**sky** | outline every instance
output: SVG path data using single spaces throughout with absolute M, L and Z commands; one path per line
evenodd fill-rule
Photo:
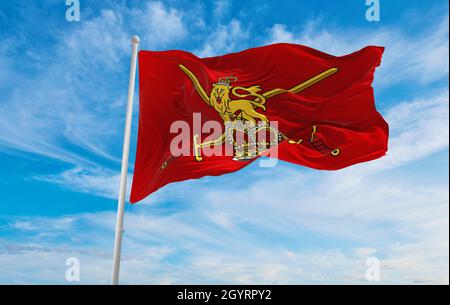
M 386 157 L 333 172 L 319 171 L 282 162 L 273 168 L 260 168 L 257 162 L 238 172 L 218 177 L 209 177 L 168 185 L 138 204 L 126 206 L 121 283 L 129 284 L 449 284 L 449 9 L 447 1 L 380 0 L 380 21 L 368 22 L 365 17 L 368 7 L 363 0 L 269 1 L 191 0 L 147 1 L 80 0 L 80 22 L 66 21 L 67 6 L 63 0 L 28 1 L 0 0 L 0 210 L 0 284 L 109 284 L 111 275 L 112 254 L 130 58 L 130 37 L 136 34 L 141 37 L 141 48 L 147 50 L 182 49 L 203 57 L 219 55 L 277 42 L 304 44 L 334 55 L 345 55 L 372 44 L 386 47 L 381 66 L 376 72 L 374 85 L 377 108 L 390 125 L 389 151 Z M 80 262 L 80 282 L 69 282 L 66 277 L 66 260 L 71 256 Z M 133 116 L 129 177 L 131 181 L 136 147 L 138 105 L 136 101 Z M 366 275 L 371 259 L 379 261 L 380 281 L 368 281 Z

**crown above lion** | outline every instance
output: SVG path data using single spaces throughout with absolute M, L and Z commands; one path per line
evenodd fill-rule
M 229 86 L 231 82 L 237 81 L 238 79 L 237 77 L 233 76 L 229 76 L 220 78 L 219 79 L 217 83 L 219 85 Z

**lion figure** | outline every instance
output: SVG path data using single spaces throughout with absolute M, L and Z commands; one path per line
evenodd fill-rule
M 236 87 L 231 86 L 226 82 L 219 82 L 214 84 L 209 99 L 210 104 L 221 116 L 224 121 L 232 121 L 236 119 L 253 122 L 255 123 L 258 120 L 268 123 L 268 120 L 266 116 L 256 111 L 257 108 L 261 108 L 264 112 L 266 109 L 265 105 L 266 99 L 263 95 L 258 93 L 262 90 L 259 86 L 243 87 L 236 86 Z M 235 96 L 241 99 L 232 100 L 230 97 L 230 91 Z M 245 99 L 249 97 L 253 97 L 253 99 Z

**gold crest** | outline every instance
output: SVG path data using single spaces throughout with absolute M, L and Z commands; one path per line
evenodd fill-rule
M 209 106 L 214 108 L 225 123 L 225 131 L 221 136 L 214 140 L 201 143 L 199 140 L 199 135 L 194 135 L 194 147 L 195 157 L 197 161 L 203 161 L 200 152 L 202 147 L 208 147 L 221 145 L 226 141 L 234 145 L 234 160 L 248 160 L 255 157 L 263 151 L 276 144 L 274 141 L 261 143 L 257 143 L 251 136 L 262 130 L 268 131 L 277 141 L 284 140 L 289 140 L 289 144 L 300 144 L 302 140 L 294 141 L 279 131 L 269 125 L 269 120 L 263 112 L 266 111 L 266 103 L 268 99 L 279 94 L 286 93 L 298 93 L 308 88 L 338 72 L 338 68 L 330 68 L 315 76 L 289 89 L 274 89 L 264 92 L 260 86 L 256 85 L 247 87 L 233 86 L 231 83 L 238 80 L 236 76 L 221 77 L 213 86 L 209 96 L 206 92 L 195 75 L 188 68 L 179 63 L 179 68 L 184 72 L 191 81 L 202 100 Z M 233 140 L 235 132 L 241 132 L 249 135 L 248 140 L 243 143 L 237 143 Z M 336 156 L 340 153 L 338 149 L 333 150 L 329 149 L 331 155 Z M 314 133 L 317 127 L 313 125 Z M 237 99 L 233 99 L 229 96 L 237 97 Z M 313 135 L 311 139 L 315 139 Z

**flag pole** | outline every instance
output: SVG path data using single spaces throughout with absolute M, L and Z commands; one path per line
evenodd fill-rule
M 130 146 L 131 124 L 132 118 L 133 102 L 135 87 L 136 70 L 138 47 L 141 39 L 137 36 L 132 36 L 131 41 L 132 50 L 131 63 L 129 81 L 127 107 L 126 114 L 123 149 L 121 167 L 120 184 L 118 200 L 117 220 L 116 218 L 115 236 L 113 257 L 112 276 L 112 285 L 119 285 L 119 277 L 121 253 L 122 238 L 125 201 L 128 170 L 129 150 Z

